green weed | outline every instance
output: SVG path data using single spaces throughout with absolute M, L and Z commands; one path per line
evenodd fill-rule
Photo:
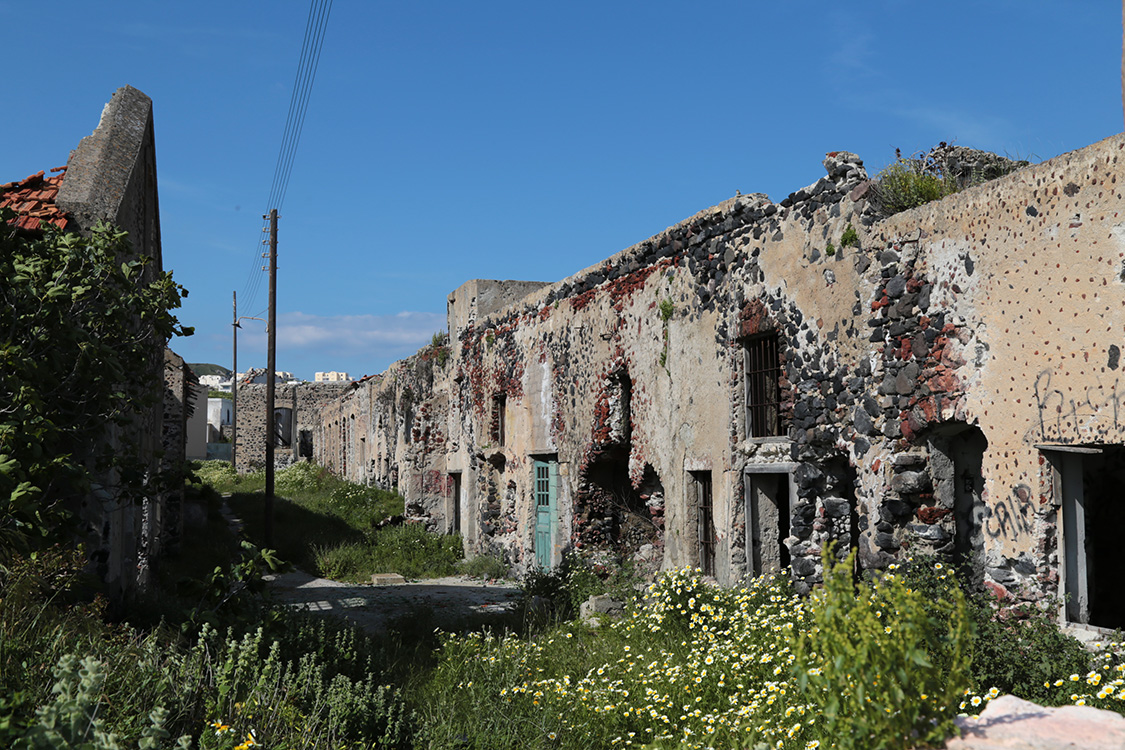
M 853 585 L 854 554 L 833 567 L 830 549 L 822 557 L 826 571 L 823 589 L 814 593 L 810 606 L 812 628 L 794 637 L 795 660 L 793 674 L 803 693 L 815 704 L 824 721 L 824 731 L 840 749 L 878 747 L 904 750 L 920 745 L 940 744 L 952 732 L 957 703 L 970 685 L 970 620 L 962 593 L 954 583 L 946 586 L 940 598 L 934 600 L 911 588 L 893 571 L 871 585 Z

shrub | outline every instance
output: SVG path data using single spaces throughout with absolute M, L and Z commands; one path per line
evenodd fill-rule
M 481 554 L 462 562 L 459 567 L 461 573 L 470 577 L 488 580 L 506 578 L 511 568 L 498 556 L 490 554 Z
M 970 685 L 970 619 L 961 590 L 951 581 L 937 600 L 911 588 L 892 571 L 873 584 L 854 587 L 852 576 L 855 551 L 845 561 L 831 568 L 831 550 L 826 550 L 823 559 L 826 572 L 824 588 L 814 594 L 810 603 L 812 629 L 795 637 L 795 677 L 824 718 L 826 734 L 842 749 L 875 747 L 908 749 L 919 744 L 938 744 L 952 733 L 956 705 Z
M 162 398 L 159 374 L 151 374 L 154 342 L 192 333 L 171 314 L 186 293 L 168 274 L 149 267 L 150 258 L 136 258 L 124 233 L 100 222 L 85 236 L 48 227 L 38 238 L 20 235 L 7 222 L 14 216 L 10 209 L 0 207 L 0 277 L 3 281 L 0 327 L 6 337 L 0 351 L 0 525 L 0 564 L 14 552 L 27 551 L 69 537 L 67 501 L 88 494 L 92 483 L 100 481 L 114 503 L 132 503 L 148 496 L 161 482 L 182 481 L 178 467 L 167 476 L 150 476 L 143 452 L 125 429 L 116 441 L 106 439 L 110 428 L 131 423 Z
M 971 652 L 971 689 L 979 695 L 1009 693 L 1041 705 L 1056 706 L 1068 703 L 1074 691 L 1072 685 L 1053 685 L 1058 677 L 1088 673 L 1092 657 L 1078 641 L 1062 632 L 1048 614 L 1028 605 L 1011 608 L 1002 614 L 989 591 L 972 585 L 972 570 L 953 567 L 934 556 L 919 556 L 895 566 L 893 572 L 901 576 L 907 586 L 917 591 L 926 599 L 936 603 L 946 598 L 951 587 L 958 586 L 965 595 L 967 609 L 972 625 Z M 964 709 L 974 713 L 975 706 L 969 703 Z M 931 612 L 936 616 L 942 615 L 939 607 Z
M 857 247 L 859 243 L 858 235 L 853 225 L 850 222 L 845 229 L 841 236 L 840 243 L 841 247 Z
M 463 556 L 461 538 L 457 535 L 441 535 L 429 533 L 422 524 L 405 524 L 380 529 L 369 536 L 368 540 L 321 548 L 316 553 L 316 566 L 322 575 L 338 580 L 353 581 L 369 580 L 373 573 L 397 573 L 407 578 L 430 578 L 454 575 Z
M 939 172 L 928 170 L 925 161 L 918 157 L 899 158 L 876 175 L 872 193 L 876 204 L 885 215 L 890 215 L 913 208 L 957 192 L 960 188 L 956 179 Z

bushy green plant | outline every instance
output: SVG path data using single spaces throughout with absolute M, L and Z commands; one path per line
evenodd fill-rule
M 1110 644 L 1100 653 L 1092 657 L 1089 671 L 1085 673 L 1075 672 L 1065 676 L 1061 676 L 1052 682 L 1045 682 L 1044 686 L 1069 691 L 1070 702 L 1076 705 L 1091 705 L 1098 708 L 1110 710 L 1125 715 L 1125 650 L 1120 642 Z
M 954 176 L 930 170 L 923 159 L 915 157 L 901 157 L 878 173 L 872 190 L 875 201 L 885 215 L 890 215 L 913 208 L 958 192 L 960 186 Z
M 369 580 L 373 573 L 397 573 L 407 578 L 430 578 L 455 575 L 463 555 L 461 538 L 457 535 L 440 535 L 428 532 L 422 524 L 404 524 L 377 530 L 365 540 L 320 548 L 316 553 L 316 567 L 322 574 L 335 580 L 354 581 Z
M 841 235 L 840 242 L 841 247 L 857 247 L 859 243 L 858 235 L 853 225 L 849 223 Z
M 1049 706 L 1067 704 L 1074 691 L 1070 685 L 1054 685 L 1055 679 L 1073 674 L 1085 675 L 1090 670 L 1091 656 L 1077 640 L 1060 631 L 1055 621 L 1046 614 L 1028 606 L 1007 615 L 1003 620 L 988 602 L 978 601 L 973 603 L 976 634 L 973 643 L 973 667 L 974 687 L 979 691 L 994 687 L 1005 693 L 1010 693 L 1030 701 Z
M 8 208 L 0 208 L 0 326 L 4 339 L 0 351 L 0 523 L 0 564 L 11 555 L 68 536 L 66 501 L 90 491 L 92 482 L 103 481 L 101 490 L 126 503 L 140 499 L 172 476 L 152 477 L 140 446 L 122 429 L 116 442 L 106 439 L 111 425 L 127 425 L 162 397 L 160 378 L 153 370 L 154 342 L 192 333 L 171 314 L 186 293 L 168 274 L 152 270 L 149 258 L 136 258 L 125 234 L 101 222 L 88 234 L 64 233 L 51 225 L 38 237 L 23 236 L 7 223 L 14 215 Z M 118 477 L 111 487 L 103 479 L 111 475 Z
M 461 563 L 459 569 L 462 574 L 470 577 L 488 580 L 506 578 L 509 573 L 511 567 L 498 556 L 493 554 L 480 554 Z
M 911 588 L 892 571 L 870 584 L 853 584 L 854 550 L 847 560 L 834 566 L 830 549 L 822 557 L 826 571 L 823 589 L 814 593 L 810 605 L 812 628 L 796 635 L 794 675 L 809 699 L 817 703 L 825 724 L 825 732 L 841 750 L 874 747 L 903 749 L 940 743 L 953 732 L 953 720 L 961 697 L 970 686 L 971 623 L 960 587 L 951 581 L 937 600 Z
M 1091 655 L 1077 640 L 1061 631 L 1051 616 L 1031 605 L 1022 605 L 1001 610 L 990 592 L 972 584 L 972 571 L 966 568 L 958 568 L 934 556 L 917 556 L 892 567 L 892 572 L 929 601 L 940 603 L 951 586 L 957 585 L 965 595 L 967 609 L 972 625 L 971 652 L 971 693 L 981 696 L 1012 694 L 1041 705 L 1054 706 L 1067 704 L 1074 691 L 1072 684 L 1054 685 L 1060 676 L 1085 675 L 1090 670 Z M 975 714 L 981 705 L 969 703 L 963 709 Z

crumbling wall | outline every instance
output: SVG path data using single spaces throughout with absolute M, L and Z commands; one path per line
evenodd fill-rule
M 428 421 L 444 425 L 440 442 L 409 448 L 419 429 L 404 416 L 403 386 L 380 381 L 368 402 L 385 455 L 416 472 L 436 472 L 432 483 L 396 480 L 409 498 L 423 498 L 435 483 L 458 493 L 459 524 L 470 552 L 501 554 L 518 570 L 558 562 L 568 550 L 611 550 L 649 565 L 705 565 L 722 582 L 784 566 L 802 591 L 821 581 L 821 551 L 832 541 L 841 557 L 858 547 L 860 567 L 873 568 L 916 552 L 967 562 L 996 593 L 1036 600 L 1057 594 L 1061 565 L 1059 544 L 1060 466 L 1065 450 L 1099 454 L 1123 442 L 1118 375 L 1125 322 L 1125 227 L 1119 183 L 1125 138 L 1119 136 L 889 218 L 882 218 L 861 160 L 847 151 L 827 154 L 824 178 L 775 204 L 761 194 L 736 196 L 571 277 L 550 285 L 473 281 L 449 295 L 449 363 L 424 394 Z M 553 467 L 552 523 L 546 526 L 536 464 Z M 507 304 L 481 306 L 483 289 Z M 773 358 L 763 370 L 749 364 L 756 357 Z
M 315 455 L 311 446 L 307 455 L 302 455 L 302 437 L 314 435 L 321 426 L 321 409 L 333 402 L 349 389 L 350 384 L 334 382 L 275 384 L 275 414 L 281 412 L 278 418 L 286 420 L 288 428 L 275 444 L 274 459 L 276 467 L 284 467 L 302 459 L 311 460 Z M 273 426 L 266 419 L 267 384 L 236 383 L 238 404 L 236 439 L 236 470 L 242 473 L 258 470 L 265 466 L 266 442 L 274 434 Z
M 383 374 L 356 382 L 345 395 L 320 410 L 315 460 L 339 475 L 357 483 L 370 484 L 399 491 L 407 498 L 406 515 L 425 519 L 434 529 L 449 530 L 449 485 L 444 470 L 446 446 L 447 382 L 449 351 L 445 344 L 427 346 L 416 355 L 394 364 Z
M 162 264 L 152 99 L 130 86 L 118 88 L 104 108 L 96 129 L 72 151 L 54 203 L 69 217 L 68 228 L 87 233 L 99 222 L 108 221 L 127 233 L 134 257 L 151 259 L 138 283 L 149 283 L 163 272 Z M 144 498 L 139 504 L 124 495 L 119 478 L 112 471 L 93 478 L 91 492 L 80 500 L 77 508 L 92 569 L 103 582 L 106 592 L 115 599 L 123 600 L 147 585 L 147 572 L 156 559 L 167 497 L 157 484 L 163 415 L 162 402 L 164 341 L 153 337 L 148 322 L 137 320 L 136 336 L 152 343 L 148 366 L 130 376 L 154 397 L 152 404 L 124 424 L 106 424 L 104 442 L 117 450 L 135 452 L 146 469 L 151 483 L 143 489 Z

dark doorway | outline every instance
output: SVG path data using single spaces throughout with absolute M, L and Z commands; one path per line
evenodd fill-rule
M 1120 552 L 1119 530 L 1125 526 L 1125 446 L 1073 447 L 1069 446 L 1052 453 L 1052 462 L 1060 471 L 1063 516 L 1062 533 L 1065 559 L 1064 580 L 1067 620 L 1110 629 L 1125 628 L 1125 598 L 1121 594 L 1121 582 L 1125 577 L 1125 556 Z
M 747 475 L 746 490 L 747 545 L 751 566 L 751 573 L 755 576 L 780 573 L 790 566 L 789 550 L 784 541 L 790 535 L 791 508 L 789 480 L 790 474 L 786 473 L 754 473 Z

